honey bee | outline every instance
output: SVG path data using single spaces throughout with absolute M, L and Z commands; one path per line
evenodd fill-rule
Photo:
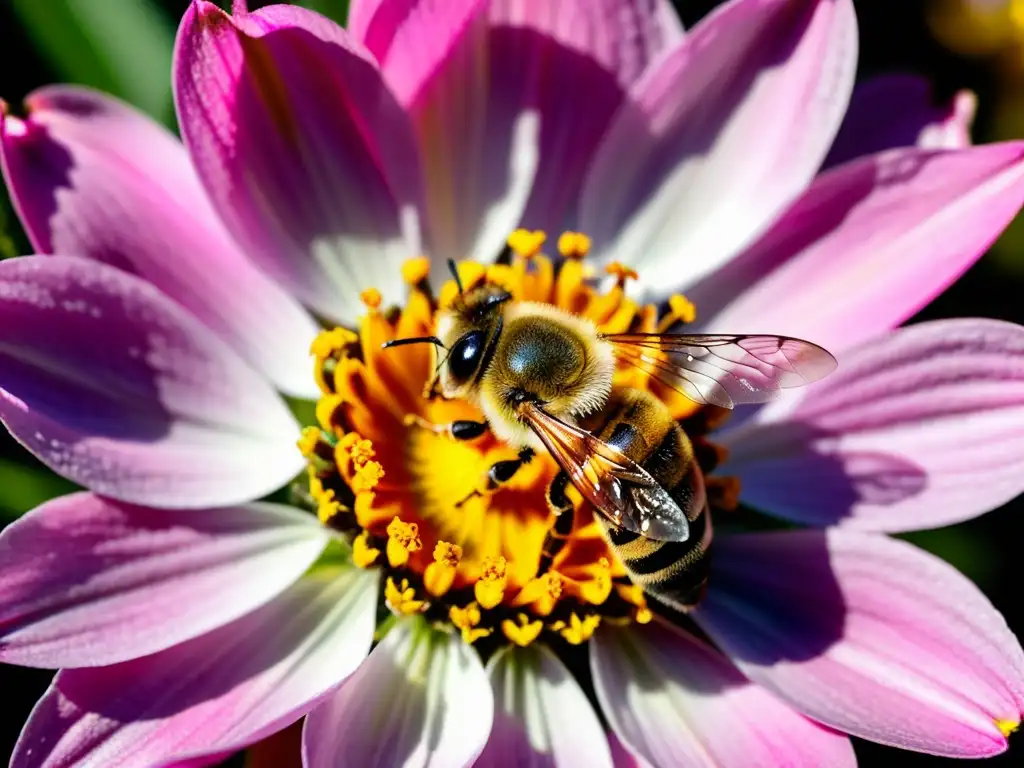
M 516 301 L 502 288 L 487 282 L 465 293 L 451 264 L 460 293 L 451 306 L 439 314 L 436 336 L 394 340 L 384 346 L 429 342 L 444 351 L 428 391 L 477 404 L 486 421 L 457 421 L 438 429 L 459 440 L 478 438 L 488 430 L 520 451 L 516 459 L 497 462 L 488 471 L 487 488 L 493 489 L 509 481 L 539 450 L 549 452 L 561 469 L 545 493 L 554 520 L 542 549 L 541 572 L 545 571 L 573 529 L 573 505 L 565 492 L 570 482 L 595 509 L 605 537 L 635 584 L 672 609 L 685 612 L 698 602 L 706 585 L 712 530 L 703 477 L 690 441 L 664 403 L 644 389 L 612 386 L 617 360 L 634 366 L 698 403 L 723 407 L 768 401 L 782 389 L 812 383 L 837 367 L 832 355 L 812 342 L 772 335 L 600 334 L 591 322 L 550 305 Z

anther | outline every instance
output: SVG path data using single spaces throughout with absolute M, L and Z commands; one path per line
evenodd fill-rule
M 676 294 L 669 298 L 668 303 L 669 307 L 669 311 L 661 320 L 657 329 L 659 333 L 666 333 L 670 328 L 678 323 L 687 324 L 693 323 L 696 318 L 696 306 L 684 296 Z
M 509 640 L 517 645 L 524 647 L 536 640 L 543 628 L 541 620 L 532 620 L 525 614 L 519 612 L 514 623 L 511 619 L 504 619 L 501 624 L 502 631 Z
M 371 441 L 360 437 L 357 433 L 350 432 L 340 438 L 337 446 L 337 450 L 347 452 L 354 466 L 358 468 L 363 466 L 376 455 Z
M 529 260 L 539 254 L 547 237 L 545 232 L 541 231 L 531 231 L 524 229 L 516 229 L 509 237 L 507 242 L 509 246 L 517 255 L 525 260 Z
M 450 590 L 455 578 L 462 555 L 462 547 L 444 541 L 440 541 L 435 547 L 433 554 L 435 561 L 428 565 L 424 574 L 424 584 L 428 592 L 435 597 L 441 597 Z
M 589 253 L 591 246 L 591 240 L 587 235 L 576 232 L 567 231 L 560 236 L 558 242 L 558 248 L 559 252 L 564 258 L 571 259 L 582 259 Z
M 390 565 L 397 568 L 406 565 L 411 554 L 421 549 L 422 545 L 419 535 L 418 526 L 414 523 L 406 523 L 396 516 L 392 519 L 387 528 L 388 539 L 387 548 L 387 555 Z
M 596 614 L 588 615 L 581 620 L 577 612 L 572 612 L 569 622 L 559 621 L 553 623 L 550 628 L 559 633 L 569 644 L 578 645 L 589 640 L 600 623 L 601 617 Z
M 364 531 L 355 538 L 352 547 L 352 554 L 353 562 L 357 567 L 364 568 L 368 568 L 376 562 L 380 554 L 380 550 L 371 545 L 368 532 Z
M 401 271 L 404 282 L 411 287 L 417 287 L 424 283 L 429 276 L 430 270 L 430 260 L 426 257 L 422 256 L 406 260 L 402 266 Z
M 452 606 L 449 611 L 449 618 L 455 627 L 461 630 L 463 640 L 470 644 L 483 637 L 489 636 L 493 631 L 488 628 L 478 628 L 481 618 L 481 613 L 479 607 L 476 603 L 471 603 L 463 608 Z
M 368 491 L 373 490 L 384 476 L 385 472 L 381 464 L 375 461 L 367 461 L 356 469 L 351 486 L 353 493 L 358 494 Z
M 619 262 L 611 262 L 605 269 L 606 273 L 616 278 L 619 287 L 623 287 L 628 279 L 634 280 L 638 279 L 638 273 L 630 267 L 626 266 Z
M 385 599 L 388 606 L 393 612 L 403 615 L 412 615 L 423 611 L 427 605 L 427 601 L 416 598 L 415 589 L 409 585 L 409 581 L 403 578 L 397 586 L 393 578 L 388 577 L 385 587 Z
M 478 602 L 486 609 L 491 609 L 501 603 L 507 583 L 507 561 L 503 556 L 493 557 L 488 556 L 484 559 L 482 567 L 482 574 L 474 586 L 474 593 Z
M 332 519 L 338 515 L 341 507 L 340 503 L 335 498 L 335 492 L 331 489 L 326 489 L 321 493 L 317 502 L 317 514 L 318 518 L 322 524 L 327 525 Z
M 310 345 L 310 354 L 321 360 L 328 358 L 351 344 L 358 342 L 359 338 L 357 334 L 345 328 L 337 327 L 319 332 Z
M 360 299 L 365 306 L 371 311 L 378 310 L 382 303 L 383 298 L 379 290 L 372 288 L 364 289 L 360 294 Z
M 601 557 L 598 562 L 592 579 L 585 581 L 580 588 L 580 596 L 589 603 L 596 605 L 601 605 L 607 600 L 611 593 L 612 588 L 611 567 L 607 558 Z

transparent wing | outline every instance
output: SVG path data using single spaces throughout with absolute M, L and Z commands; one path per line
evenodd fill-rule
M 567 424 L 545 412 L 535 404 L 526 404 L 523 411 L 526 420 L 579 491 L 604 517 L 617 526 L 651 539 L 662 541 L 686 541 L 689 536 L 689 523 L 683 511 L 663 487 L 659 484 L 641 467 L 618 450 L 585 431 Z
M 836 369 L 836 360 L 828 351 L 813 343 L 788 337 L 767 335 L 639 334 L 613 334 L 602 337 L 612 344 L 617 357 L 698 403 L 729 408 L 739 404 L 761 403 L 773 399 L 782 389 L 802 386 L 819 380 Z

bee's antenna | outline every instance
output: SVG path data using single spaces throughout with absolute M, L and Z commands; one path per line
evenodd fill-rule
M 447 264 L 450 271 L 458 288 L 460 296 L 465 292 L 458 273 L 455 261 L 452 259 L 448 259 Z
M 382 344 L 382 348 L 388 348 L 420 343 L 430 343 L 443 349 L 446 348 L 442 341 L 435 336 L 429 336 L 425 337 L 420 337 L 396 339 Z

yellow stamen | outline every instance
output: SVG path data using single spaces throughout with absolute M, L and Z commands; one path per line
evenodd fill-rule
M 532 609 L 537 615 L 544 616 L 550 615 L 561 596 L 563 591 L 563 580 L 560 574 L 550 570 L 542 576 L 532 580 L 522 589 L 513 602 L 513 606 L 521 606 L 532 605 Z
M 526 260 L 528 260 L 539 254 L 547 237 L 545 232 L 541 231 L 531 231 L 523 229 L 516 229 L 509 237 L 507 242 L 509 246 L 517 255 Z
M 402 567 L 407 563 L 411 554 L 421 549 L 422 543 L 419 537 L 418 525 L 414 523 L 406 523 L 396 516 L 392 520 L 387 527 L 388 541 L 386 550 L 389 563 L 393 567 Z
M 1018 729 L 1020 722 L 1018 721 L 1006 719 L 996 719 L 995 723 L 1003 736 L 1007 738 Z
M 344 400 L 341 396 L 335 394 L 325 393 L 317 402 L 315 408 L 315 412 L 317 420 L 323 430 L 336 436 L 340 434 L 340 430 L 335 423 L 335 416 L 339 407 L 343 404 Z
M 327 489 L 320 494 L 317 506 L 317 515 L 320 522 L 326 525 L 339 513 L 341 505 L 335 498 L 335 494 L 333 490 Z
M 481 638 L 490 636 L 492 629 L 477 628 L 481 620 L 481 614 L 477 603 L 471 603 L 465 607 L 451 606 L 449 613 L 449 617 L 452 622 L 461 632 L 463 640 L 470 644 Z
M 634 280 L 638 279 L 638 273 L 631 268 L 619 262 L 612 262 L 606 266 L 606 272 L 617 279 L 619 285 L 622 286 L 626 281 L 630 279 Z
M 347 329 L 338 327 L 333 329 L 323 330 L 317 335 L 310 346 L 310 354 L 321 359 L 327 358 L 348 345 L 358 341 L 358 335 Z
M 361 467 L 376 455 L 372 442 L 359 436 L 357 433 L 347 433 L 339 440 L 336 451 L 346 451 L 354 466 Z
M 360 292 L 360 299 L 367 308 L 372 311 L 379 309 L 383 300 L 383 298 L 379 290 L 375 288 L 369 288 Z
M 356 472 L 351 486 L 354 493 L 358 494 L 374 489 L 385 474 L 383 467 L 380 463 L 373 461 L 366 461 Z
M 368 532 L 364 531 L 354 539 L 352 550 L 353 561 L 356 566 L 362 568 L 367 568 L 374 564 L 377 560 L 380 554 L 380 550 L 370 545 Z
M 486 609 L 490 609 L 496 606 L 502 601 L 507 583 L 507 561 L 503 556 L 493 557 L 488 556 L 483 562 L 481 577 L 474 586 L 474 591 L 477 601 Z
M 530 620 L 527 615 L 520 613 L 516 616 L 517 622 L 507 619 L 502 621 L 501 627 L 506 637 L 515 644 L 524 647 L 535 641 L 544 627 L 540 620 Z
M 301 436 L 297 442 L 297 446 L 300 452 L 305 459 L 309 460 L 313 458 L 316 448 L 320 442 L 322 433 L 320 429 L 316 427 L 309 426 L 302 430 Z
M 558 632 L 569 644 L 578 645 L 589 640 L 600 623 L 601 617 L 595 614 L 589 615 L 581 620 L 577 613 L 573 612 L 568 623 L 561 621 L 556 622 L 551 625 L 551 629 Z
M 477 262 L 461 262 L 456 266 L 460 281 L 465 291 L 471 291 L 482 283 L 486 276 L 487 268 Z M 459 294 L 458 289 L 453 280 L 448 280 L 441 288 L 438 299 L 439 305 L 443 308 L 450 307 Z
M 434 547 L 434 562 L 428 565 L 424 574 L 424 584 L 429 593 L 435 597 L 441 597 L 450 590 L 455 578 L 462 555 L 462 550 L 460 546 L 443 541 L 441 541 Z
M 586 601 L 595 605 L 601 605 L 607 600 L 611 593 L 612 588 L 611 567 L 609 560 L 602 556 L 593 572 L 593 579 L 584 582 L 580 588 L 580 596 Z
M 560 254 L 567 259 L 580 259 L 585 257 L 589 253 L 591 246 L 591 239 L 582 233 L 567 231 L 560 236 L 558 242 L 558 249 Z
M 406 284 L 413 287 L 417 286 L 424 282 L 429 276 L 430 268 L 430 260 L 425 257 L 416 257 L 405 261 L 401 269 L 402 277 Z
M 400 585 L 396 585 L 393 578 L 388 576 L 385 587 L 385 599 L 388 606 L 391 610 L 402 615 L 411 615 L 421 612 L 426 607 L 426 601 L 416 599 L 415 589 L 410 586 L 408 580 L 402 578 Z

